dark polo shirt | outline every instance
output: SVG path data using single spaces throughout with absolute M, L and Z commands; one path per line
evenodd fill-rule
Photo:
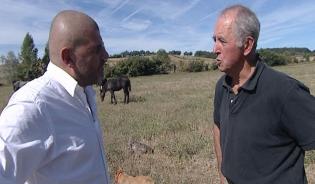
M 225 176 L 235 184 L 302 184 L 307 183 L 304 168 L 304 156 L 305 150 L 315 149 L 315 99 L 310 93 L 308 88 L 300 82 L 284 74 L 270 68 L 260 61 L 258 61 L 253 75 L 240 89 L 237 95 L 233 93 L 230 85 L 231 79 L 226 75 L 222 76 L 217 83 L 216 87 L 214 103 L 214 121 L 220 129 L 222 156 L 222 171 Z

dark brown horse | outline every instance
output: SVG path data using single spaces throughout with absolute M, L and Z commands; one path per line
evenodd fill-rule
M 109 80 L 105 79 L 103 80 L 100 86 L 100 93 L 101 101 L 104 101 L 105 93 L 108 91 L 110 91 L 111 95 L 111 102 L 112 104 L 114 99 L 114 103 L 117 104 L 117 101 L 115 96 L 114 91 L 118 91 L 122 89 L 123 89 L 124 95 L 124 103 L 129 103 L 129 91 L 131 91 L 131 84 L 129 78 L 126 76 L 120 76 L 120 77 L 108 79 Z
M 18 80 L 16 81 L 12 81 L 13 89 L 14 92 L 18 90 L 22 87 L 27 83 L 30 81 L 24 81 Z

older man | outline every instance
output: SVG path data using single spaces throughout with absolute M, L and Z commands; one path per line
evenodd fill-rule
M 221 175 L 221 184 L 226 179 L 231 184 L 300 184 L 307 183 L 304 168 L 304 151 L 315 148 L 315 99 L 310 93 L 307 87 L 300 82 L 282 73 L 276 71 L 265 65 L 255 53 L 260 28 L 260 24 L 255 14 L 249 9 L 240 5 L 236 5 L 227 8 L 221 12 L 215 26 L 213 37 L 215 43 L 213 50 L 217 55 L 217 63 L 219 70 L 225 73 L 219 80 L 216 86 L 214 104 L 214 126 L 213 131 L 216 153 Z
M 30 82 L 14 94 L 0 116 L 0 184 L 20 184 L 24 183 L 35 184 L 110 184 L 102 138 L 96 107 L 95 93 L 91 86 L 102 80 L 103 74 L 103 66 L 108 57 L 100 33 L 97 23 L 89 16 L 80 12 L 68 10 L 57 14 L 52 23 L 49 36 L 49 48 L 51 61 L 48 66 L 47 72 L 41 77 Z

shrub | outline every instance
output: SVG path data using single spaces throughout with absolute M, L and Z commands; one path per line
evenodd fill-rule
M 286 57 L 280 54 L 267 50 L 259 50 L 259 52 L 258 52 L 261 57 L 265 63 L 271 66 L 284 65 L 286 65 L 288 63 L 289 59 Z
M 193 60 L 189 62 L 187 70 L 189 72 L 199 72 L 203 71 L 204 61 L 200 60 Z
M 110 77 L 122 75 L 136 76 L 140 76 L 156 74 L 164 74 L 168 72 L 171 69 L 170 60 L 167 55 L 165 56 L 157 54 L 157 56 L 152 57 L 152 59 L 148 58 L 150 57 L 138 56 L 132 56 L 130 57 L 126 60 L 121 61 L 116 65 L 112 67 L 108 65 L 105 65 L 105 75 L 107 78 Z
M 212 69 L 210 70 L 217 70 L 218 68 L 217 64 L 215 63 L 217 62 L 214 62 L 212 63 L 210 68 Z
M 217 56 L 216 55 L 214 52 L 204 51 L 196 51 L 194 55 L 194 56 L 198 57 L 202 57 L 216 59 Z
M 163 74 L 169 73 L 167 72 L 171 70 L 171 64 L 170 59 L 168 55 L 165 50 L 161 49 L 157 52 L 156 56 L 152 57 L 153 62 L 154 64 L 157 68 L 156 73 Z

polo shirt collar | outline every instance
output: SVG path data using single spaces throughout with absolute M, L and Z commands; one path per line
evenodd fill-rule
M 242 87 L 242 89 L 249 91 L 251 91 L 255 89 L 257 85 L 258 81 L 259 78 L 265 66 L 261 61 L 259 58 L 257 61 L 255 70 L 253 74 L 248 80 Z
M 74 97 L 75 91 L 79 89 L 79 91 L 82 90 L 83 92 L 83 88 L 79 86 L 76 80 L 71 76 L 63 70 L 51 62 L 48 65 L 47 70 L 48 74 L 55 80 L 62 85 L 69 94 L 73 97 Z
M 251 91 L 255 89 L 257 85 L 258 81 L 259 78 L 262 72 L 265 67 L 265 66 L 262 62 L 260 58 L 257 56 L 258 59 L 257 60 L 255 70 L 251 77 L 246 82 L 242 87 L 241 85 L 241 89 L 248 90 L 246 91 Z M 230 76 L 226 75 L 225 76 L 225 80 L 223 82 L 223 86 L 229 88 L 227 89 L 231 89 L 231 86 L 228 84 L 231 84 L 231 80 L 232 80 Z

